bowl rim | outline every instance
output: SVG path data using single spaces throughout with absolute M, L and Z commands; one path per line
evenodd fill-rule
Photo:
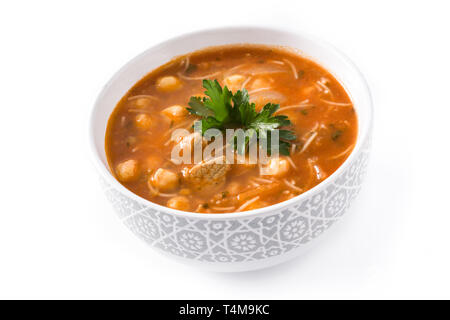
M 186 218 L 203 219 L 226 220 L 238 218 L 247 218 L 272 212 L 273 214 L 294 203 L 313 196 L 323 190 L 327 184 L 328 185 L 337 179 L 349 166 L 362 149 L 363 145 L 371 131 L 373 119 L 373 102 L 370 90 L 367 81 L 361 72 L 353 62 L 343 53 L 333 45 L 310 34 L 300 31 L 291 30 L 287 28 L 271 27 L 249 26 L 231 26 L 229 27 L 222 27 L 201 29 L 192 32 L 184 33 L 155 44 L 150 47 L 130 60 L 118 70 L 102 88 L 95 101 L 89 116 L 89 143 L 91 159 L 94 165 L 108 184 L 130 198 L 147 207 L 153 207 L 159 211 Z M 146 55 L 148 51 L 152 50 L 169 42 L 175 42 L 184 38 L 202 35 L 210 33 L 231 31 L 238 32 L 251 31 L 263 32 L 279 32 L 293 37 L 300 36 L 310 41 L 318 44 L 341 59 L 350 68 L 354 71 L 363 85 L 363 89 L 368 101 L 368 123 L 364 130 L 358 136 L 355 146 L 345 161 L 332 174 L 317 185 L 305 192 L 290 199 L 265 207 L 241 212 L 221 213 L 201 213 L 177 210 L 150 201 L 139 196 L 120 184 L 100 158 L 95 143 L 95 115 L 97 108 L 105 93 L 106 89 L 113 82 L 131 65 L 137 60 Z

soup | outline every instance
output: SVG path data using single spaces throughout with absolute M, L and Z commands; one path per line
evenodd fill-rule
M 205 213 L 217 213 L 238 212 L 269 206 L 295 197 L 314 187 L 333 173 L 346 159 L 355 145 L 358 127 L 357 116 L 350 98 L 337 80 L 321 66 L 287 49 L 276 47 L 249 45 L 235 45 L 210 48 L 179 57 L 151 72 L 132 87 L 116 106 L 109 119 L 106 132 L 106 154 L 111 171 L 120 183 L 136 194 L 152 202 L 178 210 Z M 184 151 L 194 152 L 192 141 L 201 141 L 201 150 L 205 150 L 212 142 L 202 137 L 202 131 L 194 131 L 194 125 L 200 121 L 223 130 L 229 127 L 239 127 L 239 121 L 243 122 L 244 112 L 232 115 L 233 109 L 227 99 L 237 107 L 239 103 L 255 114 L 246 126 L 270 125 L 279 120 L 280 138 L 280 155 L 263 164 L 249 161 L 249 144 L 243 152 L 234 154 L 246 163 L 221 163 L 208 158 L 196 163 L 182 163 L 173 159 L 173 148 L 182 146 Z M 184 128 L 189 134 L 174 137 L 174 131 Z M 239 99 L 247 94 L 250 101 L 246 104 Z M 226 114 L 220 119 L 218 113 L 227 110 L 231 115 Z M 206 120 L 211 113 L 215 117 L 212 121 Z M 214 112 L 211 106 L 214 102 L 217 107 Z

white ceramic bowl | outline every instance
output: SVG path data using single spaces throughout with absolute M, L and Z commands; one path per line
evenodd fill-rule
M 372 123 L 372 104 L 368 86 L 359 71 L 346 57 L 330 45 L 302 34 L 265 28 L 239 27 L 201 31 L 181 36 L 154 46 L 132 60 L 114 75 L 101 92 L 96 102 L 91 116 L 90 135 L 92 154 L 107 196 L 123 222 L 133 233 L 153 247 L 179 260 L 215 271 L 246 271 L 275 265 L 298 255 L 307 245 L 331 226 L 343 215 L 359 191 L 367 165 Z M 267 207 L 244 212 L 223 214 L 203 214 L 178 211 L 148 201 L 134 194 L 121 185 L 110 173 L 105 154 L 105 132 L 108 118 L 119 100 L 135 83 L 152 70 L 177 56 L 210 46 L 245 43 L 287 46 L 296 49 L 304 56 L 320 64 L 333 74 L 349 93 L 358 115 L 359 127 L 356 146 L 348 158 L 338 170 L 316 187 L 290 200 Z

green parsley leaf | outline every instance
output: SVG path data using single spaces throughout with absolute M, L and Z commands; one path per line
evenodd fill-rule
M 217 80 L 212 81 L 208 80 L 203 80 L 203 87 L 206 89 L 205 94 L 211 98 L 207 99 L 204 99 L 203 102 L 206 107 L 214 112 L 214 118 L 218 121 L 222 123 L 226 123 L 231 119 L 229 118 L 231 111 L 231 100 L 233 95 L 226 86 L 222 90 L 222 88 Z
M 278 104 L 269 103 L 265 105 L 261 111 L 257 113 L 255 104 L 250 102 L 249 94 L 246 89 L 240 90 L 233 94 L 226 86 L 222 88 L 217 80 L 203 80 L 203 86 L 206 90 L 205 93 L 208 97 L 202 99 L 198 97 L 191 97 L 189 103 L 190 108 L 186 108 L 190 113 L 201 117 L 202 127 L 202 133 L 211 128 L 216 128 L 223 131 L 227 128 L 241 128 L 249 132 L 250 136 L 246 136 L 243 144 L 235 146 L 239 154 L 245 154 L 252 137 L 256 134 L 259 139 L 263 138 L 267 139 L 267 151 L 270 152 L 270 146 L 271 132 L 276 129 L 279 129 L 279 152 L 284 155 L 289 155 L 290 145 L 290 141 L 296 140 L 296 136 L 293 131 L 281 128 L 292 125 L 287 116 L 283 115 L 274 115 L 279 108 Z
M 191 97 L 189 102 L 188 105 L 192 108 L 187 108 L 188 111 L 192 114 L 199 115 L 197 116 L 205 117 L 214 116 L 214 112 L 206 107 L 205 106 L 200 97 Z

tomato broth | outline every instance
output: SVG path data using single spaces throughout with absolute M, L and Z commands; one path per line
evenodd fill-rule
M 314 187 L 333 173 L 348 157 L 355 145 L 358 129 L 357 115 L 349 96 L 340 83 L 326 70 L 314 62 L 286 48 L 251 45 L 233 45 L 221 47 L 213 47 L 178 57 L 148 74 L 131 88 L 116 106 L 109 119 L 106 132 L 106 154 L 111 171 L 121 184 L 136 194 L 152 202 L 178 210 L 203 213 L 223 213 L 244 211 L 269 206 L 293 198 Z M 272 163 L 266 164 L 266 174 L 261 174 L 261 165 L 248 163 L 240 164 L 219 164 L 206 161 L 194 164 L 172 162 L 171 154 L 175 145 L 184 143 L 195 135 L 193 124 L 201 117 L 188 111 L 188 102 L 192 96 L 205 97 L 203 83 L 205 79 L 217 80 L 221 86 L 226 87 L 234 93 L 245 88 L 258 113 L 268 103 L 279 104 L 280 108 L 273 115 L 286 115 L 291 123 L 287 128 L 295 133 L 296 138 L 289 142 L 289 154 L 283 154 Z M 172 138 L 173 131 L 180 128 L 187 130 L 193 134 L 176 140 Z

